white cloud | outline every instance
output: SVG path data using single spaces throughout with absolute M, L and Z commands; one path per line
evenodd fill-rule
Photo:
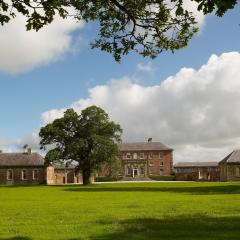
M 154 73 L 154 69 L 153 64 L 152 62 L 147 62 L 149 63 L 138 63 L 137 66 L 137 70 L 142 72 L 146 72 L 147 73 L 152 74 Z
M 171 76 L 158 85 L 146 87 L 132 82 L 128 76 L 118 80 L 112 80 L 109 84 L 95 87 L 89 90 L 89 98 L 81 99 L 71 105 L 75 110 L 80 111 L 90 105 L 97 105 L 105 109 L 110 115 L 112 119 L 120 123 L 124 130 L 123 139 L 130 141 L 140 141 L 145 140 L 150 137 L 157 141 L 159 140 L 172 146 L 175 150 L 175 161 L 219 160 L 231 150 L 240 147 L 240 80 L 239 76 L 240 62 L 240 53 L 236 52 L 225 53 L 220 56 L 212 55 L 207 63 L 198 70 L 186 68 L 181 69 L 175 76 Z M 43 124 L 49 123 L 54 119 L 62 116 L 65 109 L 54 109 L 43 114 L 42 117 Z
M 33 31 L 26 31 L 25 24 L 26 19 L 22 16 L 18 15 L 17 17 L 4 26 L 0 26 L 0 50 L 1 54 L 0 63 L 0 71 L 12 74 L 31 70 L 32 69 L 60 59 L 65 53 L 71 50 L 72 38 L 71 33 L 76 30 L 83 27 L 83 22 L 76 22 L 76 20 L 70 18 L 62 20 L 59 16 L 53 22 L 53 23 L 45 27 L 37 32 Z
M 202 28 L 204 26 L 206 18 L 206 14 L 205 16 L 202 11 L 200 11 L 197 9 L 198 5 L 199 4 L 195 1 L 189 0 L 184 0 L 183 3 L 183 5 L 184 9 L 188 11 L 193 13 L 193 15 L 195 18 L 196 22 L 197 22 L 199 27 Z

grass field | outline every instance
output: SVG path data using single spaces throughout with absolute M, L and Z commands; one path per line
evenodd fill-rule
M 85 239 L 96 240 L 118 240 L 131 239 L 140 240 L 151 239 L 180 240 L 184 239 L 193 240 L 213 240 L 240 239 L 240 184 L 234 183 L 169 183 L 125 183 L 93 185 L 88 187 L 78 186 L 49 186 L 19 187 L 15 186 L 9 187 L 0 187 L 0 240 L 62 239 L 67 240 L 81 240 Z

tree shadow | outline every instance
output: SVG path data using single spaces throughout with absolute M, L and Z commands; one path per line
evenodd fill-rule
M 90 186 L 76 186 L 65 188 L 63 188 L 63 191 L 78 192 L 161 192 L 180 193 L 196 195 L 225 194 L 240 194 L 240 185 L 231 185 L 215 186 L 217 185 L 211 186 L 203 186 L 205 185 L 197 186 L 184 186 L 174 187 L 168 186 L 162 187 L 152 186 L 146 187 L 148 186 L 138 186 L 134 187 L 133 185 L 131 186 L 117 186 L 117 185 L 113 187 L 111 186 L 92 185 Z
M 7 238 L 9 237 L 3 238 L 0 237 L 0 240 L 32 240 L 32 238 L 19 236 L 15 236 L 17 237 L 11 237 Z
M 153 240 L 200 240 L 224 240 L 228 239 L 235 240 L 239 240 L 240 232 L 240 217 L 228 217 L 214 218 L 201 215 L 197 216 L 182 216 L 163 219 L 147 218 L 130 219 L 121 221 L 109 222 L 96 222 L 105 226 L 106 230 L 104 234 L 89 237 L 92 240 L 123 240 L 127 239 L 136 240 L 144 240 L 148 239 Z

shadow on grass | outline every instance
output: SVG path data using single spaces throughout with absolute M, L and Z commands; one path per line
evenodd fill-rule
M 144 187 L 124 186 L 125 187 L 119 186 L 112 187 L 100 186 L 93 185 L 88 187 L 84 186 L 76 186 L 68 188 L 64 188 L 61 190 L 65 191 L 76 192 L 164 192 L 177 193 L 181 193 L 197 195 L 223 194 L 240 194 L 240 185 L 236 185 L 216 186 L 196 186 L 190 187 L 186 186 L 186 187 L 181 186 L 177 187 L 155 187 L 149 186 L 151 187 L 143 186 Z
M 201 215 L 199 216 L 185 216 L 172 218 L 160 219 L 149 218 L 131 219 L 126 220 L 122 221 L 104 222 L 97 223 L 103 225 L 104 225 L 106 230 L 104 234 L 89 237 L 92 240 L 123 240 L 127 239 L 136 240 L 162 240 L 160 239 L 169 240 L 198 240 L 202 239 L 207 240 L 224 240 L 228 239 L 235 240 L 240 240 L 240 217 L 230 218 L 229 217 L 223 218 L 212 218 Z
M 27 237 L 15 236 L 17 237 L 3 238 L 0 237 L 0 240 L 32 240 L 32 238 Z

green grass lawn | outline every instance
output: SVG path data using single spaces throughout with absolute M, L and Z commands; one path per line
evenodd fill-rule
M 0 240 L 62 239 L 67 240 L 81 240 L 85 239 L 98 240 L 116 240 L 133 239 L 140 240 L 151 239 L 180 240 L 184 239 L 193 240 L 213 240 L 240 239 L 240 184 L 234 183 L 169 183 L 124 183 L 93 185 L 88 187 L 78 186 L 52 186 L 0 187 Z

